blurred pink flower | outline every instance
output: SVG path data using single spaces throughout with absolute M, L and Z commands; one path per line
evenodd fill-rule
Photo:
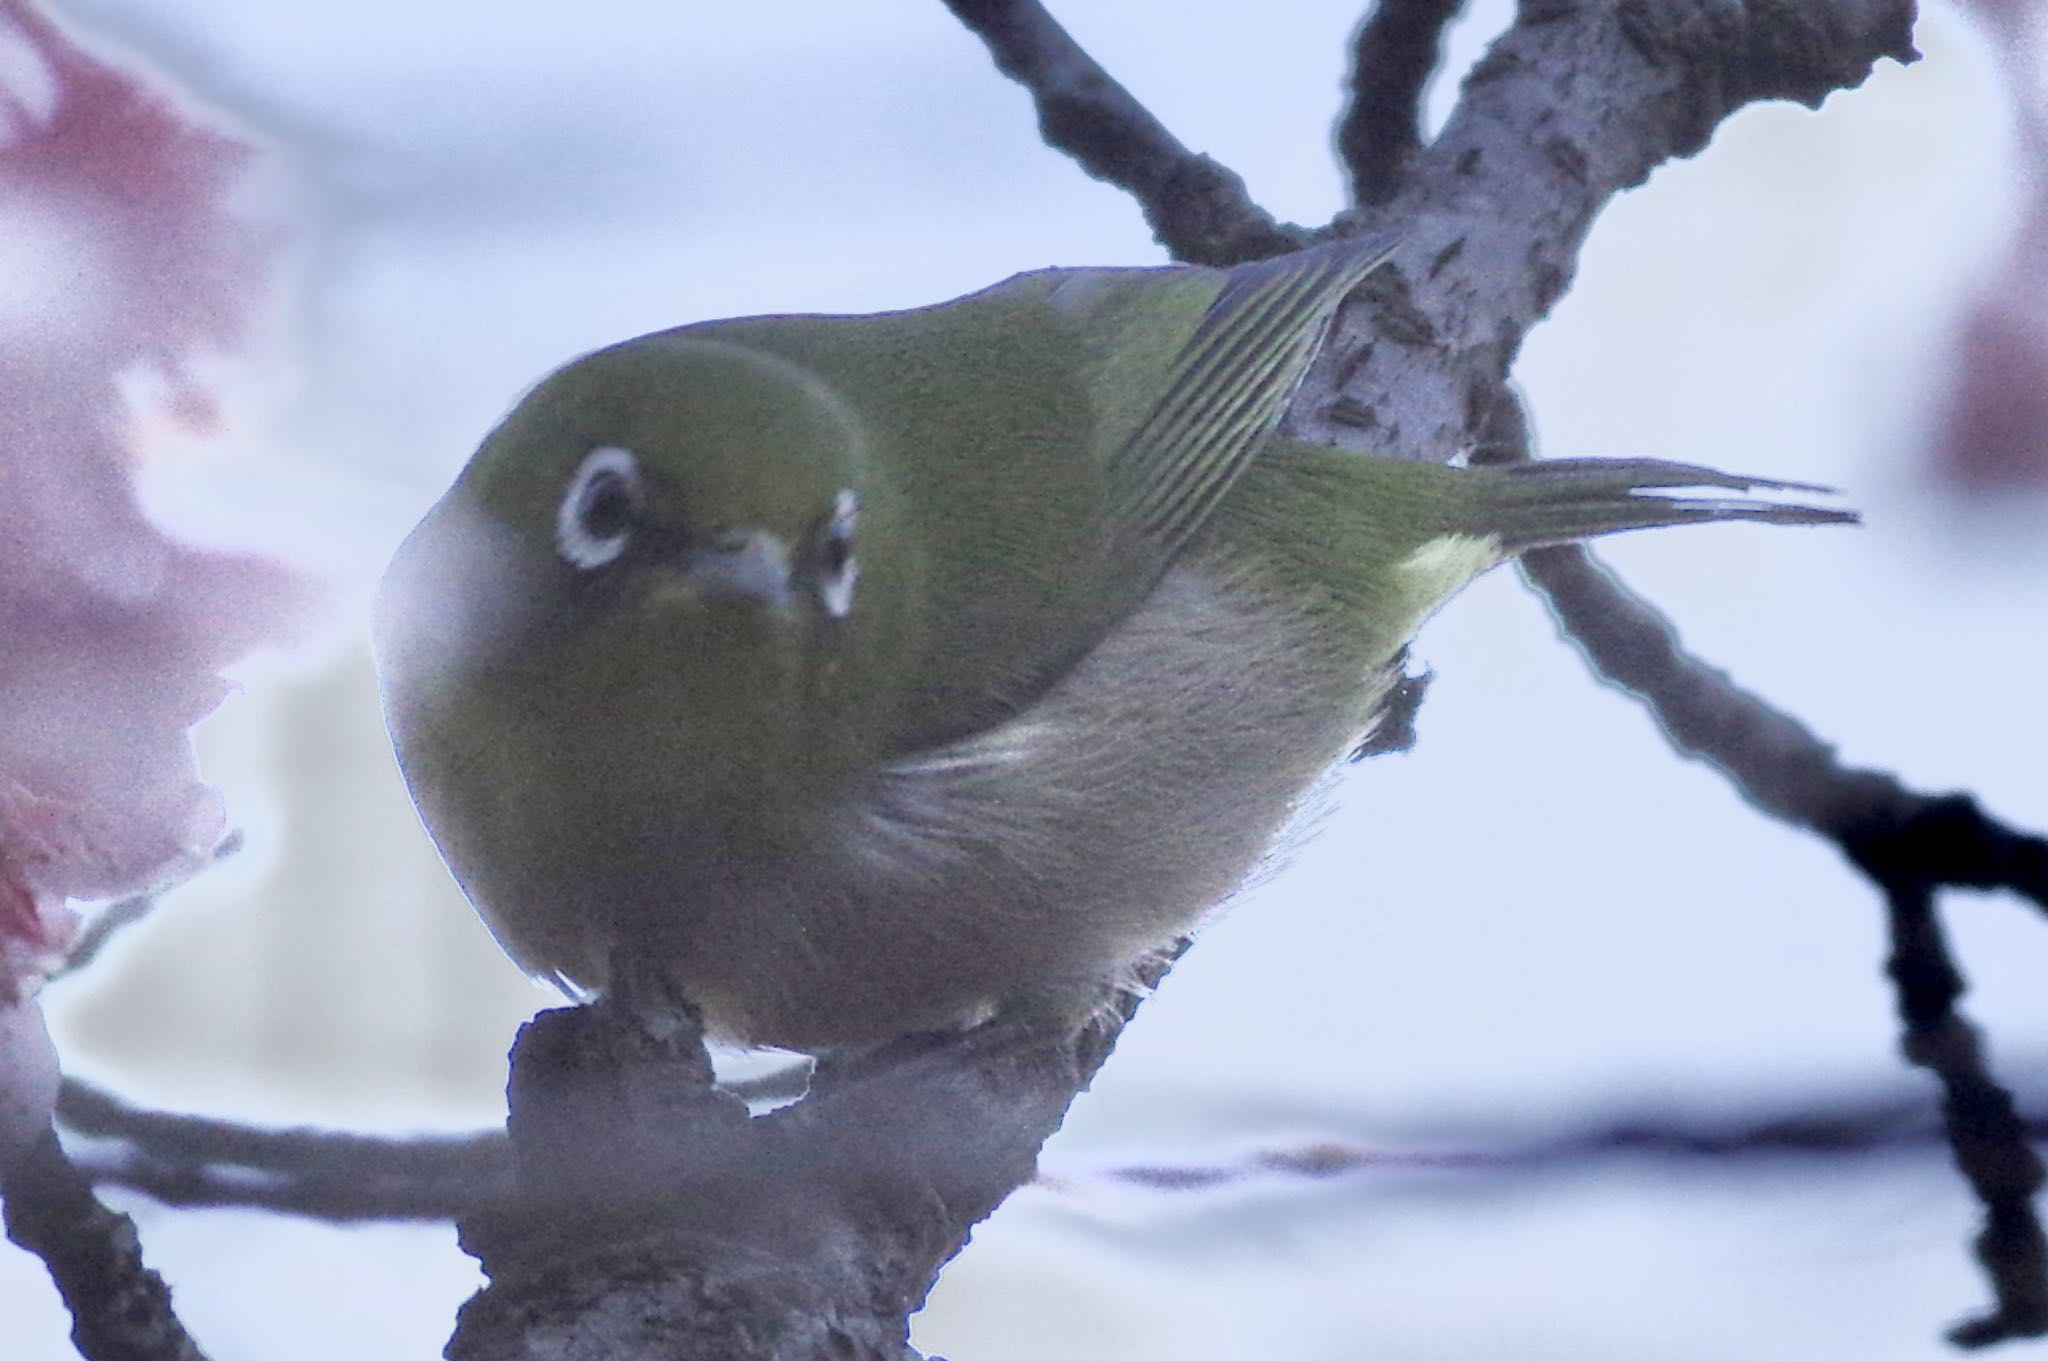
M 246 343 L 252 320 L 267 310 L 278 234 L 232 207 L 255 153 L 248 144 L 200 122 L 140 77 L 90 54 L 23 0 L 0 0 L 0 1018 L 66 948 L 75 921 L 65 903 L 158 887 L 199 867 L 224 829 L 219 798 L 199 780 L 187 729 L 223 698 L 220 667 L 290 632 L 313 606 L 309 585 L 280 564 L 251 556 L 202 550 L 170 540 L 142 514 L 133 485 L 137 388 L 161 392 L 165 416 L 194 431 L 211 427 L 220 412 L 193 364 Z
M 2043 0 L 1964 0 L 1989 30 L 2016 106 L 2018 174 L 2027 191 L 2019 225 L 1996 274 L 1965 307 L 1959 320 L 1948 388 L 1940 399 L 1933 433 L 1936 474 L 1961 489 L 1994 492 L 2017 490 L 2048 491 L 2048 96 L 2043 87 Z

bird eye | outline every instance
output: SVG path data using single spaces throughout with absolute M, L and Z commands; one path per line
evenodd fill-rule
M 823 539 L 819 596 L 826 612 L 833 618 L 844 618 L 850 610 L 859 574 L 859 567 L 854 545 L 858 514 L 857 498 L 851 489 L 843 489 L 836 496 L 832 515 Z
M 579 569 L 590 570 L 609 564 L 623 553 L 631 537 L 642 498 L 636 459 L 628 449 L 605 445 L 591 450 L 578 466 L 558 508 L 556 520 L 556 545 L 563 559 Z

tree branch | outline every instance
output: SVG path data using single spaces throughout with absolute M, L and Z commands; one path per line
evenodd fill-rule
M 214 1120 L 144 1110 L 75 1084 L 65 1094 L 74 1167 L 95 1186 L 118 1186 L 181 1206 L 260 1208 L 333 1222 L 450 1220 L 473 1211 L 505 1208 L 512 1200 L 511 1148 L 502 1129 L 463 1135 L 385 1139 L 299 1130 L 271 1130 Z M 1949 1144 L 1944 1126 L 1925 1117 L 1924 1102 L 1887 1089 L 1743 1114 L 1661 1107 L 1587 1113 L 1573 1133 L 1533 1140 L 1510 1121 L 1432 1123 L 1410 1111 L 1400 1151 L 1377 1148 L 1363 1138 L 1266 1148 L 1229 1161 L 1114 1166 L 1095 1172 L 1052 1170 L 1039 1181 L 1058 1190 L 1103 1180 L 1164 1191 L 1196 1191 L 1257 1180 L 1319 1180 L 1397 1167 L 1514 1174 L 1591 1166 L 1612 1155 L 1727 1160 L 1802 1154 L 1838 1156 L 1914 1152 Z M 2048 1119 L 2024 1123 L 2027 1140 L 2048 1139 Z
M 1296 436 L 1398 457 L 1443 462 L 1477 444 L 1524 336 L 1564 292 L 1593 218 L 1617 192 L 1642 182 L 1657 164 L 1698 151 L 1719 121 L 1754 99 L 1788 98 L 1815 105 L 1831 91 L 1859 84 L 1879 58 L 1911 61 L 1912 0 L 1525 0 L 1516 20 L 1466 78 L 1458 104 L 1437 139 L 1417 157 L 1394 197 L 1357 215 L 1357 226 L 1400 225 L 1405 241 L 1342 315 L 1292 406 L 1285 429 Z
M 1718 1107 L 1711 1113 L 1662 1110 L 1614 1114 L 1587 1121 L 1583 1129 L 1542 1140 L 1464 1124 L 1405 1139 L 1396 1151 L 1344 1139 L 1262 1149 L 1228 1162 L 1163 1163 L 1113 1166 L 1093 1174 L 1056 1174 L 1046 1179 L 1059 1189 L 1101 1180 L 1173 1194 L 1195 1193 L 1260 1181 L 1318 1182 L 1388 1170 L 1527 1176 L 1593 1168 L 1609 1158 L 1724 1161 L 1794 1156 L 1840 1157 L 1911 1153 L 1948 1146 L 1945 1129 L 1925 1117 L 1924 1102 L 1886 1091 L 1823 1105 L 1734 1115 Z M 2029 1138 L 2048 1138 L 2048 1121 L 2032 1120 L 2024 1127 Z
M 1975 1250 L 1993 1285 L 1995 1305 L 1989 1313 L 1951 1329 L 1950 1339 L 1963 1347 L 1977 1348 L 2016 1338 L 2048 1335 L 2048 1245 L 2032 1201 L 2043 1182 L 2043 1166 L 2014 1107 L 2013 1097 L 1990 1076 L 1977 1031 L 1954 1007 L 1966 988 L 1934 911 L 1933 886 L 1906 870 L 1899 877 L 1872 875 L 1886 892 L 1892 951 L 1886 970 L 1894 981 L 1905 1030 L 1901 1048 L 1909 1060 L 1933 1073 L 1942 1082 L 1948 1138 L 1957 1163 L 1984 1208 L 1985 1220 Z
M 1133 994 L 1077 1034 L 1068 1020 L 998 1021 L 958 1036 L 915 1036 L 820 1068 L 805 1099 L 759 1119 L 714 1085 L 693 1012 L 655 978 L 587 1006 L 545 1012 L 523 1029 L 513 1051 L 509 1127 L 517 1171 L 514 1197 L 461 1219 L 462 1245 L 482 1263 L 491 1283 L 461 1310 L 449 1358 L 590 1356 L 671 1361 L 912 1361 L 907 1321 L 975 1225 L 1035 1173 L 1038 1150 L 1099 1066 L 1138 1000 Z
M 206 1361 L 176 1316 L 167 1286 L 144 1262 L 132 1220 L 101 1205 L 85 1178 L 72 1166 L 52 1132 L 10 1169 L 0 1192 L 7 1238 L 42 1259 L 73 1319 L 72 1341 L 85 1361 Z
M 1285 253 L 1310 242 L 1299 228 L 1284 227 L 1250 200 L 1240 176 L 1206 156 L 1192 152 L 1087 54 L 1036 0 L 944 0 L 950 11 L 985 43 L 999 70 L 1031 92 L 1044 142 L 1074 158 L 1089 175 L 1122 188 L 1136 199 L 1157 239 L 1177 259 L 1194 263 L 1227 264 Z
M 1677 752 L 1712 765 L 1760 812 L 1831 840 L 1886 898 L 1892 952 L 1887 970 L 1895 985 L 1905 1056 L 1941 1081 L 1950 1147 L 1986 1214 L 1976 1248 L 1995 1289 L 1992 1313 L 1954 1329 L 1950 1337 L 1963 1346 L 1980 1346 L 2016 1337 L 2048 1335 L 2048 1244 L 2033 1202 L 2045 1172 L 2009 1092 L 1990 1077 L 1976 1030 L 1955 1007 L 1966 987 L 1934 912 L 1934 890 L 1944 886 L 2009 889 L 2048 909 L 2048 841 L 2018 833 L 1986 816 L 1966 795 L 1929 796 L 1908 789 L 1889 773 L 1848 767 L 1806 726 L 1687 652 L 1667 619 L 1598 564 L 1584 547 L 1533 550 L 1520 559 L 1524 575 L 1545 599 L 1561 632 L 1598 676 L 1646 705 Z M 1508 461 L 1528 455 L 1527 429 L 1520 404 L 1508 396 L 1495 408 L 1485 457 Z
M 1442 32 L 1463 7 L 1463 0 L 1378 0 L 1354 37 L 1349 103 L 1337 129 L 1337 152 L 1349 175 L 1354 204 L 1380 204 L 1393 196 L 1410 162 L 1421 149 L 1421 98 L 1440 60 Z
M 123 932 L 147 918 L 156 910 L 160 897 L 160 890 L 124 897 L 97 911 L 90 919 L 66 953 L 61 967 L 50 975 L 51 982 L 79 973 L 91 966 L 109 944 Z M 217 863 L 239 852 L 243 844 L 242 832 L 232 828 L 214 848 L 211 863 Z
M 222 1120 L 142 1109 L 75 1080 L 67 1080 L 58 1097 L 58 1120 L 66 1131 L 96 1141 L 73 1156 L 80 1169 L 96 1184 L 123 1186 L 172 1205 L 257 1207 L 337 1222 L 376 1220 L 446 1220 L 507 1195 L 511 1174 L 508 1142 L 500 1130 L 463 1135 L 390 1138 L 308 1129 L 267 1130 Z
M 1759 811 L 1833 841 L 1881 889 L 1951 886 L 2014 891 L 2037 907 L 2048 910 L 2048 840 L 2017 831 L 1984 814 L 1967 795 L 1929 795 L 1910 790 L 1887 772 L 1843 766 L 1834 750 L 1803 724 L 1685 651 L 1668 619 L 1597 563 L 1586 549 L 1538 549 L 1523 556 L 1523 571 L 1548 604 L 1561 632 L 1599 677 L 1645 703 L 1675 749 L 1716 769 Z M 1929 993 L 1906 1014 L 1926 1019 L 1946 1008 L 1938 993 Z

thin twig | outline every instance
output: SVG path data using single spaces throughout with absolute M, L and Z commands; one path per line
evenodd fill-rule
M 147 1147 L 159 1155 L 197 1162 L 215 1162 L 253 1169 L 326 1172 L 356 1168 L 376 1176 L 418 1173 L 441 1175 L 475 1170 L 477 1151 L 504 1143 L 503 1132 L 387 1137 L 305 1128 L 268 1129 L 220 1119 L 144 1109 L 76 1079 L 65 1079 L 57 1104 L 57 1118 L 66 1131 L 97 1137 L 122 1139 Z
M 143 1109 L 69 1078 L 58 1096 L 58 1121 L 67 1132 L 104 1142 L 77 1150 L 76 1161 L 95 1183 L 133 1188 L 172 1205 L 252 1205 L 327 1220 L 442 1220 L 503 1195 L 510 1173 L 509 1146 L 502 1130 L 440 1136 L 384 1137 L 311 1129 L 266 1129 L 218 1119 Z
M 1910 790 L 1887 772 L 1848 767 L 1806 726 L 1684 650 L 1669 620 L 1597 563 L 1588 550 L 1575 546 L 1524 553 L 1521 570 L 1546 601 L 1560 629 L 1599 677 L 1645 703 L 1676 750 L 1718 769 L 1759 811 L 1829 839 L 1885 895 L 1893 950 L 1888 966 L 1905 1030 L 1901 1048 L 1909 1060 L 1933 1073 L 1942 1084 L 1950 1148 L 1984 1209 L 1986 1224 L 1976 1246 L 1995 1289 L 1994 1311 L 1953 1330 L 1951 1338 L 1966 1347 L 2048 1333 L 2048 1251 L 2033 1200 L 2045 1173 L 2008 1092 L 1991 1078 L 1976 1031 L 1955 1007 L 1966 987 L 1934 913 L 1934 892 L 1945 885 L 2009 889 L 2048 908 L 2048 842 L 2007 828 L 1984 814 L 1967 795 L 1931 796 Z M 1527 455 L 1527 434 L 1519 403 L 1506 399 L 1495 410 L 1486 456 L 1510 460 Z
M 1610 1159 L 1651 1157 L 1674 1161 L 1721 1161 L 1802 1157 L 1842 1158 L 1918 1154 L 1948 1142 L 1942 1126 L 1927 1119 L 1922 1101 L 1886 1092 L 1825 1109 L 1753 1114 L 1743 1117 L 1666 1112 L 1621 1115 L 1591 1123 L 1585 1129 L 1542 1140 L 1504 1139 L 1499 1131 L 1471 1127 L 1441 1128 L 1393 1147 L 1336 1139 L 1254 1149 L 1229 1160 L 1117 1165 L 1087 1173 L 1051 1174 L 1042 1179 L 1054 1191 L 1077 1191 L 1102 1181 L 1174 1195 L 1259 1182 L 1318 1182 L 1382 1172 L 1434 1171 L 1449 1174 L 1521 1175 L 1592 1168 Z M 2048 1139 L 2048 1120 L 2027 1123 L 2028 1137 Z
M 52 981 L 79 973 L 91 965 L 116 936 L 148 917 L 159 903 L 161 890 L 126 897 L 98 910 L 90 919 L 66 955 L 60 968 L 50 975 Z M 239 852 L 244 844 L 240 830 L 230 830 L 215 847 L 209 863 L 217 863 Z
M 501 1130 L 462 1135 L 389 1138 L 300 1130 L 270 1130 L 199 1117 L 143 1110 L 74 1083 L 62 1101 L 76 1142 L 72 1162 L 94 1184 L 120 1186 L 181 1206 L 263 1208 L 331 1222 L 445 1220 L 477 1207 L 509 1203 L 510 1150 Z M 1588 1115 L 1574 1132 L 1532 1141 L 1505 1120 L 1493 1126 L 1412 1121 L 1399 1152 L 1352 1140 L 1324 1140 L 1308 1146 L 1274 1146 L 1222 1161 L 1116 1167 L 1096 1173 L 1050 1173 L 1043 1180 L 1057 1190 L 1104 1179 L 1157 1190 L 1196 1190 L 1257 1179 L 1308 1180 L 1415 1167 L 1509 1174 L 1591 1165 L 1615 1156 L 1727 1160 L 1802 1154 L 1848 1156 L 1914 1152 L 1948 1143 L 1943 1125 L 1925 1118 L 1924 1104 L 1888 1090 L 1790 1109 L 1747 1112 L 1663 1110 Z M 2023 1137 L 2048 1139 L 2048 1120 L 2026 1122 Z M 823 1081 L 825 1091 L 859 1076 L 833 1071 Z
M 1411 158 L 1421 147 L 1421 98 L 1440 60 L 1442 32 L 1462 8 L 1463 0 L 1378 0 L 1354 36 L 1349 102 L 1336 133 L 1337 150 L 1350 178 L 1353 203 L 1381 204 L 1393 196 Z
M 999 70 L 1032 93 L 1045 143 L 1075 159 L 1088 174 L 1126 190 L 1138 202 L 1155 235 L 1176 259 L 1195 263 L 1231 264 L 1297 250 L 1310 240 L 1301 230 L 1282 226 L 1250 199 L 1240 176 L 1205 155 L 1192 152 L 1074 41 L 1037 0 L 944 0 L 953 14 L 986 44 Z
M 177 1318 L 167 1286 L 143 1261 L 133 1221 L 101 1205 L 88 1181 L 68 1160 L 52 1132 L 26 1154 L 11 1171 L 1 1192 L 7 1238 L 43 1260 L 73 1319 L 72 1341 L 85 1361 L 205 1361 L 204 1355 Z
M 71 1155 L 79 1173 L 93 1184 L 137 1192 L 166 1205 L 188 1208 L 239 1208 L 260 1209 L 328 1223 L 441 1223 L 506 1198 L 510 1158 L 476 1158 L 481 1165 L 474 1175 L 408 1166 L 402 1159 L 388 1169 L 263 1170 L 192 1162 L 150 1155 L 131 1145 L 81 1148 Z

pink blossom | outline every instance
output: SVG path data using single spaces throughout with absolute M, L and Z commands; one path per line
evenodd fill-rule
M 225 695 L 220 667 L 289 632 L 313 601 L 306 584 L 279 563 L 197 548 L 169 539 L 142 514 L 133 483 L 140 423 L 131 393 L 151 387 L 164 399 L 152 416 L 203 433 L 221 414 L 194 364 L 244 345 L 268 303 L 278 234 L 230 206 L 254 159 L 253 147 L 178 106 L 144 77 L 93 55 L 23 0 L 0 0 L 0 1016 L 63 954 L 75 922 L 65 903 L 159 887 L 199 867 L 224 829 L 219 797 L 200 781 L 187 730 Z

